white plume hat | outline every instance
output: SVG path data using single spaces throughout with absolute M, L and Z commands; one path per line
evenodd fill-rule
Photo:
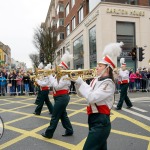
M 121 66 L 126 66 L 125 59 L 126 58 L 121 58 L 120 61 Z
M 43 69 L 44 66 L 42 62 L 41 62 L 38 67 L 39 69 Z
M 103 55 L 103 59 L 98 63 L 109 65 L 112 69 L 116 68 L 116 64 L 115 63 L 117 59 L 118 55 L 119 57 L 122 51 L 121 45 L 122 47 L 124 45 L 123 42 L 119 42 L 121 43 L 111 43 L 105 46 L 107 47 L 104 48 Z
M 64 68 L 65 69 L 69 69 L 68 65 L 66 64 L 73 59 L 73 55 L 71 54 L 66 50 L 61 59 L 61 63 L 57 66 L 60 66 Z
M 51 69 L 51 63 L 49 63 L 48 65 L 47 63 L 47 67 L 46 65 L 44 69 L 47 70 Z

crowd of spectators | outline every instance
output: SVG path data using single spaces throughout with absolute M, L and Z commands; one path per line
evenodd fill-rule
M 9 92 L 10 96 L 21 95 L 29 94 L 28 95 L 36 94 L 37 90 L 37 88 L 35 84 L 34 85 L 34 80 L 31 78 L 29 77 L 33 75 L 34 74 L 30 71 L 25 72 L 21 70 L 11 70 L 10 72 L 5 69 L 2 68 L 0 71 L 0 97 L 2 94 L 4 97 L 7 92 L 8 94 Z M 129 82 L 129 92 L 134 92 L 138 91 L 147 92 L 149 91 L 150 93 L 150 68 L 145 68 L 138 68 L 135 72 L 131 69 L 129 69 L 129 77 L 130 81 Z M 116 84 L 116 93 L 119 93 L 120 90 L 118 82 L 118 76 L 117 71 L 114 71 L 114 76 Z M 76 90 L 74 86 L 74 84 L 72 81 L 70 88 L 70 94 L 76 94 Z
M 25 72 L 21 70 L 11 70 L 10 72 L 5 69 L 1 69 L 0 72 L 0 97 L 1 95 L 5 96 L 6 93 L 9 93 L 10 95 L 11 96 L 28 94 L 29 95 L 35 94 L 35 88 L 37 87 L 35 87 L 33 79 L 30 79 L 30 75 L 32 75 L 32 72 L 28 71 L 29 72 Z
M 139 91 L 146 92 L 150 92 L 150 68 L 145 68 L 147 67 L 141 68 L 142 67 L 138 68 L 135 72 L 131 69 L 129 69 L 129 92 L 134 92 Z M 117 70 L 115 70 L 114 75 L 115 80 L 116 84 L 116 93 L 119 93 L 119 89 L 118 78 Z

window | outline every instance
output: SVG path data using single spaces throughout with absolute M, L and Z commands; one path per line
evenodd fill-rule
M 78 13 L 79 24 L 80 23 L 81 23 L 83 19 L 83 7 L 81 7 Z
M 57 7 L 57 14 L 60 12 L 64 12 L 64 6 L 61 4 L 60 3 Z
M 63 40 L 64 38 L 64 33 L 60 33 L 60 40 Z
M 64 33 L 59 33 L 57 37 L 57 41 L 65 39 L 64 38 Z
M 64 19 L 59 19 L 57 22 L 57 29 L 59 26 L 63 26 L 64 24 Z
M 124 43 L 123 50 L 120 56 L 120 57 L 124 57 L 126 60 L 127 65 L 129 68 L 133 68 L 135 71 L 136 65 L 136 61 L 132 61 L 131 56 L 129 56 L 129 51 L 130 53 L 132 49 L 136 46 L 135 33 L 135 23 L 133 22 L 119 22 L 119 20 L 116 24 L 117 43 L 118 42 L 122 41 Z M 120 68 L 120 58 L 118 58 L 118 65 Z
M 66 9 L 66 18 L 68 16 L 69 12 L 69 4 L 67 4 Z
M 97 60 L 96 45 L 96 26 L 92 27 L 89 31 L 89 56 L 90 64 L 90 68 L 96 67 L 97 65 Z
M 71 1 L 72 9 L 75 4 L 75 0 L 71 0 Z
M 66 35 L 68 36 L 70 33 L 70 26 L 69 24 L 66 28 Z
M 72 22 L 72 30 L 74 30 L 76 26 L 75 17 L 73 17 Z
M 83 43 L 83 36 L 82 36 L 79 38 L 75 41 L 74 40 L 73 47 L 73 56 L 74 58 L 73 57 L 74 61 L 74 68 L 76 69 L 80 68 L 84 68 L 84 58 Z
M 64 26 L 64 19 L 59 19 L 59 24 L 60 26 Z
M 51 27 L 55 26 L 56 24 L 56 20 L 54 18 L 51 22 Z

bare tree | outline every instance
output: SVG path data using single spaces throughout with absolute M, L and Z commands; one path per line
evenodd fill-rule
M 34 68 L 37 68 L 39 64 L 39 55 L 37 54 L 29 54 L 29 56 L 33 65 Z
M 53 64 L 53 63 L 56 58 L 55 51 L 57 48 L 57 34 L 55 28 L 56 27 L 46 29 L 41 27 L 38 27 L 34 32 L 33 43 L 38 50 L 39 53 L 44 53 L 44 58 L 46 61 L 46 63 L 50 63 Z

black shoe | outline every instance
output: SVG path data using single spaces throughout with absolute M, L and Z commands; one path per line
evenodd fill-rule
M 33 114 L 37 115 L 41 115 L 35 112 L 33 112 Z
M 61 136 L 72 136 L 74 134 L 72 133 L 66 133 Z
M 117 110 L 121 110 L 122 109 L 118 107 L 114 108 Z
M 132 104 L 131 106 L 127 106 L 127 109 L 129 109 L 134 106 Z
M 38 103 L 33 103 L 36 105 L 38 105 Z
M 45 133 L 42 133 L 41 135 L 46 138 L 51 139 L 53 137 L 46 136 Z

